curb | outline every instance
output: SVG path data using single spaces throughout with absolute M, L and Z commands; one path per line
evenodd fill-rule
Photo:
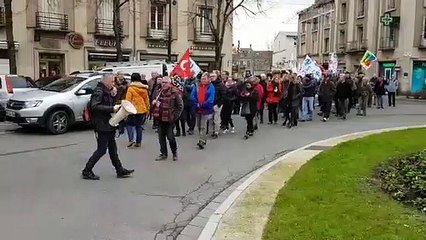
M 182 240 L 196 239 L 201 240 L 209 240 L 213 239 L 220 222 L 225 214 L 232 206 L 243 192 L 263 174 L 279 163 L 300 152 L 305 150 L 309 150 L 310 147 L 320 147 L 334 146 L 341 143 L 363 137 L 379 133 L 419 128 L 424 128 L 426 125 L 415 125 L 413 126 L 409 126 L 390 128 L 379 129 L 352 133 L 326 139 L 309 144 L 290 152 L 267 164 L 250 174 L 236 182 L 220 194 L 201 211 L 184 229 L 180 234 L 177 239 Z M 318 154 L 326 149 L 318 149 Z M 310 156 L 302 165 L 311 159 Z

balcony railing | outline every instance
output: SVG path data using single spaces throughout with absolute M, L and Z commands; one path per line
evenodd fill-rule
M 68 21 L 68 15 L 64 14 L 49 12 L 36 12 L 36 29 L 42 30 L 59 31 L 67 31 L 69 30 Z
M 382 50 L 395 50 L 395 49 L 397 46 L 397 40 L 395 38 L 391 38 L 387 37 L 388 38 L 381 38 L 380 40 L 379 49 Z
M 108 19 L 104 19 L 96 18 L 95 21 L 95 33 L 98 35 L 102 35 L 113 36 L 114 34 L 114 27 L 113 20 Z
M 214 37 L 212 33 L 207 31 L 204 31 L 200 29 L 195 29 L 195 41 L 200 42 L 214 42 Z
M 0 7 L 0 26 L 5 26 L 6 24 L 5 9 L 4 7 Z
M 167 40 L 168 38 L 169 28 L 168 26 L 164 26 L 161 28 L 151 28 L 151 26 L 148 26 L 148 38 L 154 40 Z
M 363 51 L 367 50 L 367 40 L 363 40 L 359 41 L 353 41 L 348 43 L 347 47 L 347 51 L 350 52 L 354 52 Z

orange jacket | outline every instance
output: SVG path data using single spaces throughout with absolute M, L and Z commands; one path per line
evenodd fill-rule
M 148 112 L 150 108 L 150 104 L 148 90 L 148 86 L 143 84 L 139 82 L 132 82 L 129 86 L 126 96 L 125 100 L 129 101 L 134 105 L 137 110 L 137 114 L 143 114 L 148 113 Z
M 279 103 L 283 93 L 283 87 L 281 83 L 276 83 L 278 84 L 277 88 L 278 86 L 277 92 L 274 91 L 274 87 L 273 82 L 268 82 L 267 87 L 267 97 L 266 102 L 269 103 Z

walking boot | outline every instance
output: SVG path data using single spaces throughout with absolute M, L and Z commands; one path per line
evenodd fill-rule
M 121 170 L 117 171 L 117 178 L 126 178 L 130 176 L 135 170 L 131 169 L 133 170 L 127 170 L 129 169 L 122 168 Z
M 82 178 L 88 180 L 99 180 L 100 178 L 100 177 L 94 174 L 93 171 L 89 171 L 83 170 L 82 173 Z

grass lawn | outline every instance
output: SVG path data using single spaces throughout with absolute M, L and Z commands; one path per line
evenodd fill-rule
M 377 164 L 393 156 L 403 155 L 420 151 L 426 147 L 426 129 L 412 129 L 375 135 L 341 144 L 320 154 L 305 165 L 296 173 L 279 193 L 264 232 L 263 239 L 268 240 L 332 240 L 336 239 L 349 240 L 375 240 L 379 239 L 388 240 L 402 239 L 407 240 L 426 240 L 426 215 L 405 206 L 392 199 L 370 183 L 370 179 Z

